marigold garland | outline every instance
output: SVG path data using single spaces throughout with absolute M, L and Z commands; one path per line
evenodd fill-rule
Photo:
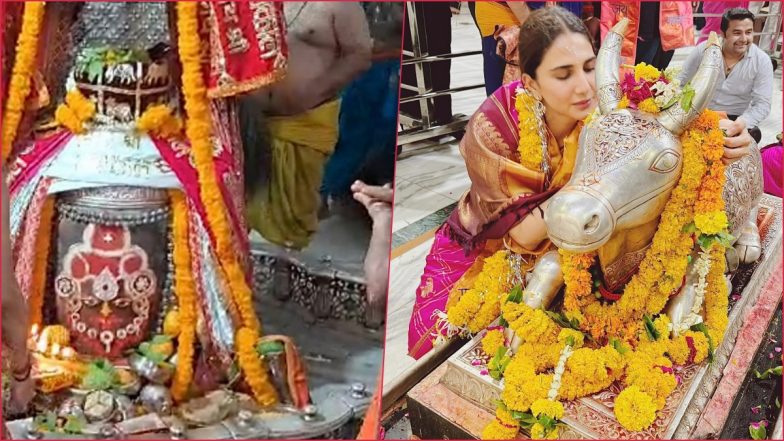
M 473 334 L 477 333 L 491 324 L 499 316 L 502 297 L 506 295 L 509 288 L 507 281 L 510 270 L 507 260 L 508 251 L 500 250 L 485 260 L 480 273 L 475 279 L 473 287 L 460 296 L 458 300 L 447 309 L 447 319 L 452 326 L 464 329 Z
M 538 399 L 547 396 L 553 376 L 552 374 L 536 374 L 535 367 L 532 361 L 525 356 L 520 356 L 519 353 L 514 357 L 504 371 L 504 387 L 501 393 L 501 399 L 508 409 L 523 412 L 528 411 L 532 403 Z
M 562 419 L 564 412 L 564 408 L 561 402 L 544 399 L 540 399 L 532 403 L 530 410 L 534 417 L 537 417 L 541 415 L 545 415 L 554 419 Z
M 536 343 L 552 344 L 557 342 L 560 329 L 556 323 L 541 309 L 534 309 L 523 303 L 516 304 L 508 301 L 503 308 L 503 318 L 509 323 L 509 327 L 523 342 Z
M 635 66 L 634 71 L 634 76 L 636 81 L 642 80 L 655 82 L 661 77 L 661 73 L 656 67 L 649 65 L 645 63 L 640 63 Z
M 236 335 L 237 356 L 245 378 L 252 391 L 257 402 L 263 406 L 269 406 L 278 402 L 277 392 L 270 382 L 268 376 L 267 371 L 264 365 L 260 360 L 259 355 L 256 350 L 256 346 L 258 342 L 258 337 L 255 331 L 246 327 L 241 327 L 238 331 Z
M 199 178 L 200 193 L 215 240 L 219 262 L 226 272 L 230 288 L 244 325 L 256 332 L 260 332 L 260 324 L 253 308 L 252 293 L 242 268 L 234 251 L 231 231 L 226 214 L 225 205 L 218 185 L 213 157 L 213 146 L 211 137 L 212 127 L 210 107 L 203 76 L 201 60 L 201 46 L 198 29 L 198 2 L 177 2 L 179 56 L 183 67 L 182 82 L 187 116 L 186 133 L 190 141 Z
M 58 106 L 55 113 L 55 118 L 56 122 L 65 127 L 74 134 L 82 134 L 85 130 L 84 123 L 92 119 L 96 112 L 96 107 L 94 103 L 82 95 L 77 88 L 66 93 L 65 103 Z
M 504 346 L 505 340 L 503 332 L 499 329 L 494 329 L 492 330 L 488 330 L 482 340 L 482 346 L 483 350 L 487 355 L 491 357 L 495 355 L 498 349 Z
M 183 126 L 182 120 L 178 116 L 174 115 L 172 109 L 168 106 L 164 104 L 149 106 L 136 122 L 136 128 L 141 132 L 159 136 L 165 139 L 180 137 Z
M 648 98 L 639 103 L 638 108 L 640 111 L 652 114 L 656 114 L 660 112 L 660 108 L 655 102 L 653 98 Z
M 519 141 L 518 146 L 518 152 L 520 156 L 520 162 L 522 166 L 531 170 L 538 171 L 542 170 L 543 155 L 542 148 L 543 141 L 540 135 L 539 128 L 540 123 L 534 114 L 532 109 L 537 105 L 536 100 L 530 93 L 526 93 L 521 86 L 518 90 L 515 100 L 515 107 L 518 113 L 519 122 L 518 125 Z
M 726 267 L 725 252 L 723 248 L 714 244 L 711 250 L 711 267 L 707 277 L 707 286 L 709 287 L 706 291 L 704 307 L 704 319 L 714 346 L 717 347 L 723 340 L 726 329 L 728 325 L 728 304 L 729 298 L 728 288 L 724 274 Z
M 647 394 L 641 391 L 636 386 L 632 386 L 623 390 L 616 398 L 614 402 L 614 412 L 617 419 L 626 429 L 633 431 L 639 431 L 650 426 L 655 419 L 656 413 L 656 406 L 651 397 Z
M 557 427 L 549 431 L 547 431 L 543 425 L 539 423 L 535 423 L 531 428 L 531 439 L 538 440 L 554 439 L 558 439 L 559 432 Z
M 585 347 L 575 350 L 566 363 L 566 369 L 563 375 L 560 389 L 557 397 L 562 400 L 571 400 L 599 392 L 607 388 L 622 375 L 626 364 L 625 359 L 613 347 L 605 346 L 598 349 L 594 349 Z
M 709 354 L 709 340 L 702 332 L 688 331 L 671 338 L 672 325 L 665 314 L 660 314 L 671 294 L 678 288 L 687 268 L 689 255 L 694 248 L 693 231 L 686 228 L 692 222 L 698 234 L 719 234 L 725 232 L 727 224 L 721 192 L 724 184 L 724 169 L 720 160 L 723 150 L 723 140 L 718 129 L 718 115 L 706 110 L 691 125 L 681 138 L 684 158 L 682 175 L 666 206 L 652 244 L 637 273 L 627 285 L 621 299 L 610 305 L 603 305 L 593 294 L 593 278 L 590 270 L 596 259 L 595 253 L 575 254 L 561 251 L 561 260 L 566 286 L 563 311 L 567 318 L 578 318 L 580 327 L 604 347 L 578 349 L 567 359 L 557 399 L 570 400 L 602 391 L 621 378 L 627 387 L 616 400 L 616 418 L 626 429 L 636 431 L 648 427 L 677 385 L 672 364 L 701 363 Z M 502 302 L 502 316 L 523 342 L 504 372 L 504 389 L 501 396 L 504 408 L 525 412 L 538 400 L 545 399 L 553 375 L 546 372 L 557 364 L 559 348 L 567 341 L 579 343 L 581 334 L 575 330 L 561 328 L 541 310 L 534 310 L 521 303 Z M 706 293 L 702 312 L 711 340 L 716 344 L 721 342 L 727 323 L 727 291 L 724 275 L 723 246 L 714 241 L 710 250 L 710 271 L 706 278 Z M 650 337 L 642 324 L 642 316 L 652 316 L 657 338 Z M 550 436 L 542 427 L 538 437 Z
M 8 95 L 2 124 L 2 156 L 3 164 L 8 159 L 24 113 L 26 101 L 31 91 L 32 85 L 32 77 L 34 72 L 37 56 L 38 42 L 43 22 L 45 10 L 45 2 L 25 2 L 21 28 L 16 47 L 16 55 L 8 88 Z
M 515 439 L 520 427 L 519 422 L 513 417 L 509 411 L 501 407 L 497 407 L 495 419 L 483 429 L 482 435 L 482 439 L 493 440 L 506 440 Z
M 173 252 L 174 274 L 174 290 L 178 303 L 178 317 L 179 333 L 177 339 L 177 364 L 171 388 L 173 398 L 178 402 L 186 400 L 194 374 L 193 362 L 196 325 L 196 290 L 194 281 L 192 276 L 189 234 L 188 208 L 185 196 L 181 191 L 173 190 L 169 192 L 173 214 L 172 219 L 172 231 L 174 248 Z
M 567 315 L 582 318 L 580 327 L 598 340 L 614 336 L 631 342 L 636 337 L 627 331 L 635 328 L 629 323 L 637 323 L 644 314 L 654 315 L 661 311 L 670 295 L 679 286 L 688 265 L 688 256 L 694 246 L 690 234 L 683 229 L 694 217 L 694 194 L 698 192 L 707 169 L 702 150 L 723 150 L 723 143 L 715 135 L 718 131 L 718 116 L 714 112 L 704 111 L 682 137 L 684 160 L 682 175 L 665 208 L 651 246 L 640 265 L 638 271 L 627 285 L 620 300 L 608 306 L 601 305 L 591 292 L 589 269 L 593 260 L 593 255 L 576 255 L 563 250 L 559 250 L 563 264 L 566 289 L 564 304 Z M 701 127 L 711 127 L 707 137 L 702 134 Z
M 238 331 L 236 341 L 241 369 L 254 391 L 255 398 L 261 404 L 269 404 L 277 399 L 274 387 L 270 382 L 266 370 L 258 357 L 250 357 L 247 347 L 240 348 L 241 343 L 249 344 L 257 340 L 261 331 L 260 323 L 255 313 L 252 300 L 253 294 L 233 247 L 232 233 L 228 221 L 224 201 L 218 185 L 213 156 L 213 146 L 211 137 L 212 125 L 209 101 L 203 75 L 201 59 L 201 45 L 198 21 L 198 2 L 177 2 L 177 20 L 179 55 L 183 70 L 182 75 L 183 93 L 187 117 L 186 126 L 186 134 L 191 143 L 195 163 L 198 174 L 200 194 L 215 241 L 217 258 L 225 272 L 234 303 L 239 311 L 243 325 Z

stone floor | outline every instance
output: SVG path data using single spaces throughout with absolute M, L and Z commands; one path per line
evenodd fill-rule
M 415 374 L 420 365 L 406 355 L 408 323 L 414 301 L 414 294 L 425 264 L 425 258 L 430 248 L 434 229 L 442 223 L 470 183 L 458 149 L 458 142 L 452 138 L 429 141 L 435 148 L 423 148 L 421 153 L 406 157 L 397 162 L 392 259 L 390 269 L 390 281 L 384 374 L 384 391 L 391 390 L 390 386 L 399 384 Z M 477 29 L 465 7 L 460 15 L 453 17 L 453 52 L 481 49 Z M 775 135 L 782 131 L 782 108 L 781 67 L 775 73 L 775 83 L 770 117 L 760 124 L 763 135 L 762 146 L 775 142 Z M 452 62 L 452 87 L 482 81 L 481 56 L 472 56 Z M 455 94 L 453 112 L 471 114 L 485 97 L 482 89 Z M 679 65 L 684 61 L 690 48 L 676 50 L 671 66 Z

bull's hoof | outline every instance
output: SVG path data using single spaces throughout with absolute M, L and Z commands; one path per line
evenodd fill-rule
M 726 271 L 731 273 L 737 270 L 740 264 L 740 259 L 737 250 L 733 247 L 728 247 L 725 251 L 726 267 Z
M 756 225 L 749 225 L 743 229 L 738 239 L 734 245 L 736 252 L 741 263 L 749 264 L 755 262 L 760 258 L 762 250 L 759 231 Z

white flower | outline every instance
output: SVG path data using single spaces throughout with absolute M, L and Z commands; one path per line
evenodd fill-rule
M 669 84 L 662 81 L 658 81 L 651 87 L 651 91 L 654 93 L 654 101 L 660 108 L 664 107 L 668 104 L 681 93 L 681 88 L 680 81 L 674 78 Z
M 679 75 L 682 70 L 682 66 L 671 66 L 667 68 L 666 68 L 664 72 L 665 77 L 669 79 L 675 79 Z

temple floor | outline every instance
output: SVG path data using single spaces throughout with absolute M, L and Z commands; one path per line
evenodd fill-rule
M 353 319 L 319 319 L 311 309 L 292 301 L 280 300 L 269 292 L 257 288 L 256 307 L 266 334 L 280 334 L 292 336 L 300 348 L 302 356 L 306 359 L 311 377 L 311 389 L 335 383 L 353 384 L 362 382 L 370 392 L 376 389 L 381 367 L 384 328 L 376 329 L 365 327 L 362 323 L 362 318 L 358 316 Z M 320 221 L 318 230 L 309 246 L 297 253 L 295 259 L 304 267 L 314 272 L 337 272 L 337 277 L 360 281 L 364 280 L 363 264 L 370 238 L 371 224 L 362 206 L 352 202 L 336 207 L 330 216 Z M 262 247 L 275 253 L 286 254 L 285 250 L 260 241 L 255 232 L 251 237 L 254 250 Z
M 445 351 L 434 351 L 417 361 L 407 355 L 408 323 L 414 302 L 414 296 L 436 230 L 449 215 L 470 183 L 458 146 L 460 141 L 450 137 L 419 142 L 397 161 L 393 237 L 390 271 L 390 281 L 384 366 L 384 409 L 396 408 L 389 411 L 385 424 L 388 439 L 406 439 L 412 435 L 406 412 L 402 398 L 410 389 L 448 357 L 456 348 L 449 348 Z M 452 21 L 452 53 L 481 50 L 481 44 L 476 28 L 466 7 Z M 775 73 L 771 113 L 760 125 L 763 136 L 760 147 L 776 142 L 775 137 L 782 129 L 782 108 L 781 67 Z M 481 55 L 453 59 L 451 70 L 451 87 L 457 87 L 482 81 Z M 453 113 L 472 114 L 485 98 L 484 89 L 476 89 L 453 94 Z M 670 65 L 677 66 L 684 62 L 690 48 L 677 49 Z M 748 425 L 742 428 L 748 438 Z

